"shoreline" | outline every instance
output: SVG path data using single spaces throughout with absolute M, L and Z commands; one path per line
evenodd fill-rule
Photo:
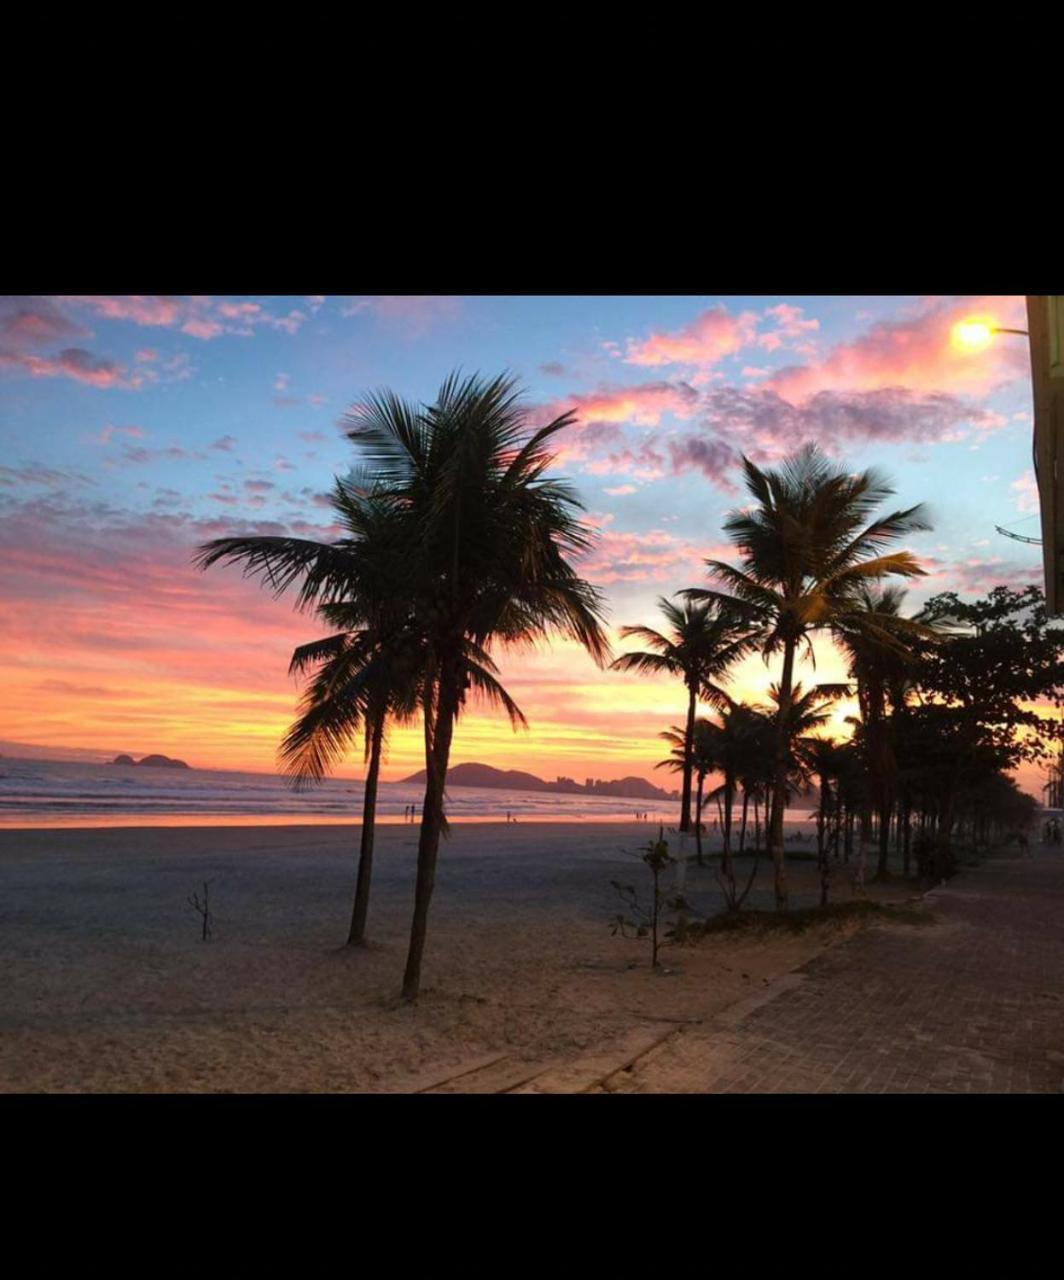
M 349 816 L 273 814 L 155 814 L 109 815 L 94 817 L 87 815 L 49 815 L 36 819 L 22 815 L 9 817 L 0 815 L 0 832 L 39 831 L 83 831 L 153 829 L 207 829 L 349 827 L 362 829 L 361 819 Z M 649 831 L 660 825 L 675 832 L 677 817 L 653 813 L 647 820 L 638 820 L 630 813 L 599 815 L 540 815 L 521 813 L 509 824 L 502 815 L 456 815 L 447 819 L 452 827 L 497 825 L 506 828 L 518 826 L 569 826 L 584 829 L 598 825 L 613 826 L 628 825 Z M 377 815 L 375 828 L 420 827 L 419 819 L 412 822 L 399 815 Z M 803 829 L 815 821 L 815 813 L 788 810 L 784 825 Z M 720 835 L 711 829 L 703 832 L 708 854 L 708 844 Z M 691 833 L 689 840 L 693 850 L 695 837 Z

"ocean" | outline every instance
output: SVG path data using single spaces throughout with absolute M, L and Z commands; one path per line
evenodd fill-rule
M 301 823 L 345 823 L 360 822 L 364 791 L 359 779 L 331 778 L 307 791 L 297 792 L 281 776 L 230 771 L 172 769 L 0 757 L 0 828 L 183 825 L 275 825 Z M 507 812 L 518 821 L 586 822 L 633 821 L 636 813 L 648 813 L 648 822 L 676 823 L 678 816 L 677 802 L 456 786 L 448 789 L 447 814 L 452 821 L 473 822 L 505 821 Z M 404 809 L 413 803 L 420 809 L 424 796 L 423 785 L 381 782 L 378 793 L 377 821 L 391 823 L 405 822 Z M 809 822 L 808 810 L 787 810 L 787 823 Z M 716 816 L 716 807 L 707 804 L 703 816 L 708 825 Z
M 298 793 L 280 776 L 230 771 L 171 769 L 2 757 L 0 761 L 0 827 L 269 824 L 360 821 L 364 793 L 361 781 L 336 777 Z M 504 821 L 508 811 L 519 821 L 631 821 L 636 812 L 649 812 L 651 820 L 676 821 L 675 802 L 462 787 L 451 787 L 447 799 L 448 817 L 457 821 Z M 377 806 L 378 822 L 404 822 L 404 808 L 412 803 L 421 808 L 425 789 L 418 784 L 380 783 Z

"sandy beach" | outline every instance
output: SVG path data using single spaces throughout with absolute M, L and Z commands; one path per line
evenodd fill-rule
M 440 860 L 420 1001 L 413 1008 L 397 1001 L 409 923 L 418 829 L 398 825 L 379 830 L 368 948 L 344 948 L 354 877 L 358 827 L 188 828 L 0 831 L 0 943 L 5 981 L 0 1001 L 0 1091 L 13 1092 L 405 1092 L 419 1090 L 493 1055 L 534 1072 L 604 1052 L 662 1021 L 698 1021 L 744 998 L 839 940 L 837 930 L 760 941 L 717 938 L 663 952 L 665 972 L 652 973 L 646 942 L 610 936 L 608 921 L 620 908 L 611 878 L 645 887 L 646 870 L 631 852 L 651 834 L 647 824 L 456 826 Z M 688 897 L 705 912 L 719 909 L 712 871 L 690 867 Z M 206 944 L 187 898 L 209 879 L 215 936 Z M 804 859 L 791 864 L 795 906 L 816 901 L 815 866 Z M 749 905 L 771 906 L 771 870 L 764 865 Z M 838 872 L 833 897 L 851 896 L 848 873 Z

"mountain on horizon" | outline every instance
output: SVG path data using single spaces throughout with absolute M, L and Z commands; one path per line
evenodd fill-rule
M 570 778 L 560 776 L 551 782 L 521 770 L 500 770 L 482 763 L 471 762 L 455 765 L 448 770 L 447 781 L 448 786 L 471 787 L 576 794 L 589 794 L 649 800 L 672 800 L 678 795 L 655 786 L 642 778 L 634 776 L 612 781 L 588 779 L 583 785 Z M 423 770 L 400 780 L 403 784 L 425 784 L 427 771 Z

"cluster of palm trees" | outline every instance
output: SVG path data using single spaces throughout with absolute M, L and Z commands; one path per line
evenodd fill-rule
M 546 476 L 552 439 L 575 419 L 571 412 L 533 430 L 513 378 L 448 377 L 431 406 L 418 406 L 388 392 L 368 396 L 345 417 L 346 436 L 360 449 L 362 471 L 336 483 L 332 501 L 345 536 L 332 544 L 286 537 L 241 537 L 213 540 L 199 549 L 197 564 L 236 563 L 279 596 L 294 587 L 297 608 L 312 609 L 332 633 L 295 651 L 292 669 L 310 674 L 299 717 L 280 748 L 283 766 L 298 786 L 320 780 L 363 735 L 368 760 L 358 877 L 349 943 L 364 942 L 371 876 L 377 779 L 389 724 L 422 720 L 427 780 L 421 814 L 414 909 L 402 989 L 405 999 L 417 998 L 440 840 L 445 830 L 444 789 L 455 725 L 470 697 L 502 707 L 516 726 L 524 715 L 500 683 L 490 649 L 527 647 L 550 632 L 575 638 L 601 666 L 609 659 L 602 597 L 569 563 L 590 547 L 593 531 L 576 517 L 581 505 L 566 482 Z
M 794 677 L 799 654 L 813 658 L 815 634 L 830 633 L 847 652 L 862 711 L 860 749 L 868 774 L 876 774 L 880 809 L 893 802 L 889 740 L 883 729 L 886 689 L 912 659 L 911 639 L 931 636 L 931 629 L 899 613 L 903 592 L 878 586 L 888 576 L 916 577 L 924 572 L 910 552 L 885 550 L 903 535 L 930 527 L 921 506 L 877 514 L 893 490 L 874 469 L 854 474 L 834 465 L 813 445 L 807 445 L 775 469 L 763 469 L 744 458 L 745 481 L 753 503 L 727 516 L 725 530 L 741 562 L 706 561 L 714 585 L 679 592 L 683 605 L 659 601 L 669 628 L 625 627 L 621 636 L 643 640 L 648 650 L 624 655 L 613 664 L 616 669 L 681 675 L 688 692 L 687 728 L 666 734 L 674 749 L 671 763 L 684 773 L 680 831 L 690 831 L 692 778 L 698 777 L 695 827 L 700 860 L 702 783 L 710 773 L 721 773 L 722 868 L 726 882 L 733 887 L 731 863 L 732 808 L 738 787 L 744 795 L 739 842 L 745 841 L 748 804 L 765 805 L 768 848 L 774 861 L 776 906 L 786 910 L 789 901 L 783 834 L 784 811 L 790 791 L 809 777 L 818 750 L 811 732 L 826 722 L 826 704 L 852 690 L 850 685 L 820 685 L 804 690 Z M 768 709 L 736 703 L 721 687 L 721 680 L 740 659 L 755 651 L 782 658 L 780 678 L 771 688 Z M 718 708 L 717 721 L 696 717 L 698 699 Z

